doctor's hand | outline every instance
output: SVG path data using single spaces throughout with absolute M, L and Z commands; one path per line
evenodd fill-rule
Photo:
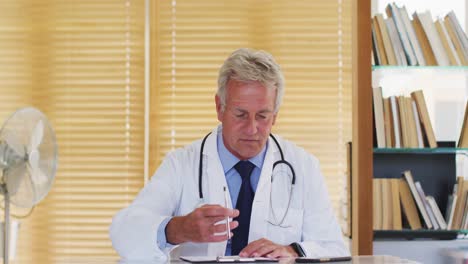
M 186 242 L 219 242 L 227 240 L 226 226 L 225 222 L 216 224 L 218 222 L 226 219 L 226 217 L 234 218 L 239 215 L 239 211 L 236 209 L 230 209 L 217 205 L 204 205 L 204 206 L 197 208 L 192 212 L 186 216 L 174 217 L 170 220 L 166 227 L 166 238 L 169 243 L 174 244 L 178 244 Z M 238 221 L 231 221 L 229 224 L 231 230 L 236 228 L 238 225 Z M 215 233 L 221 233 L 225 233 L 220 235 Z M 231 236 L 233 235 L 231 231 Z
M 271 258 L 290 257 L 298 257 L 297 253 L 294 250 L 291 246 L 285 246 L 274 243 L 271 241 L 264 238 L 257 240 L 250 243 L 239 253 L 239 256 L 244 257 L 267 257 Z

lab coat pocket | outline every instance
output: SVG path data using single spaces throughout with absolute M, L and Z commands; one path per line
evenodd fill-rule
M 270 210 L 269 217 L 265 221 L 267 225 L 267 238 L 275 243 L 283 245 L 288 245 L 294 242 L 300 242 L 301 240 L 303 221 L 303 209 L 285 208 L 274 208 L 274 211 Z M 287 209 L 287 213 L 284 218 L 284 216 Z

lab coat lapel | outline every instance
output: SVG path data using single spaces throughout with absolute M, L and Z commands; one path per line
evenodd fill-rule
M 203 153 L 204 172 L 203 177 L 203 193 L 206 204 L 218 204 L 224 206 L 224 193 L 223 188 L 225 185 L 227 190 L 227 184 L 222 165 L 220 161 L 217 149 L 217 127 L 207 139 Z M 225 254 L 226 245 L 226 241 L 222 242 L 216 243 L 208 243 L 207 256 L 219 256 Z M 231 201 L 228 201 L 228 205 L 231 209 Z M 230 199 L 230 195 L 228 193 L 228 199 Z
M 268 146 L 264 161 L 263 166 L 257 187 L 253 204 L 251 217 L 250 224 L 249 239 L 249 243 L 256 240 L 267 236 L 267 226 L 266 222 L 269 212 L 270 197 L 272 168 L 276 152 L 278 152 L 277 147 L 270 137 L 268 141 Z

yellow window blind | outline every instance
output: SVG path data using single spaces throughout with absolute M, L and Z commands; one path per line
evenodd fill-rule
M 225 58 L 234 50 L 241 47 L 263 49 L 272 53 L 282 67 L 286 81 L 285 98 L 273 131 L 295 142 L 320 159 L 321 167 L 326 179 L 333 204 L 338 213 L 345 194 L 346 142 L 351 140 L 351 1 L 331 1 L 327 0 L 303 1 L 277 0 L 273 1 L 261 0 L 230 1 L 208 0 L 193 1 L 187 0 L 158 1 L 151 11 L 155 13 L 152 23 L 153 29 L 151 104 L 150 172 L 154 171 L 168 152 L 202 137 L 218 124 L 215 113 L 214 97 L 216 92 L 218 71 Z
M 59 163 L 55 182 L 50 193 L 35 209 L 31 216 L 21 221 L 17 253 L 14 263 L 56 263 L 71 260 L 86 263 L 85 259 L 118 259 L 108 237 L 108 229 L 112 216 L 120 209 L 129 204 L 143 185 L 144 79 L 144 1 L 106 0 L 102 1 L 86 0 L 77 1 L 57 0 L 9 0 L 0 2 L 0 92 L 0 121 L 17 108 L 31 104 L 46 113 L 55 130 L 59 152 Z

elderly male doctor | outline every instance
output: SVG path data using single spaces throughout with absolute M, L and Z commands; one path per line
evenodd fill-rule
M 313 257 L 350 255 L 343 241 L 340 229 L 332 209 L 317 159 L 298 146 L 277 136 L 270 136 L 271 129 L 275 122 L 283 94 L 283 76 L 279 66 L 268 52 L 240 48 L 229 56 L 219 71 L 218 90 L 215 99 L 217 116 L 221 124 L 203 139 L 169 153 L 150 181 L 141 191 L 131 205 L 116 214 L 110 228 L 110 235 L 114 248 L 124 259 L 144 259 L 165 257 L 176 245 L 180 255 L 218 256 L 223 255 L 286 257 L 304 256 Z M 233 219 L 229 223 L 230 233 L 225 219 Z M 280 161 L 274 168 L 274 163 Z

